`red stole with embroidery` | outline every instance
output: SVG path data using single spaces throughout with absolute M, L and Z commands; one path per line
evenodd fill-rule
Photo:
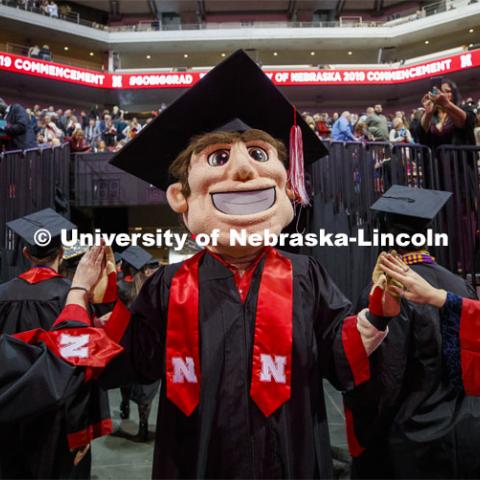
M 264 415 L 269 416 L 290 398 L 292 358 L 293 277 L 292 262 L 273 248 L 267 247 L 258 295 L 255 324 L 252 369 L 251 396 Z M 172 279 L 169 296 L 166 347 L 166 396 L 186 415 L 190 415 L 199 404 L 201 376 L 200 363 L 199 314 L 199 266 L 205 251 L 203 251 L 184 262 Z

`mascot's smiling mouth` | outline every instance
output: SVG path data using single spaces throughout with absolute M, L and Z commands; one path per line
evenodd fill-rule
M 217 193 L 210 193 L 214 207 L 222 213 L 230 215 L 249 215 L 258 213 L 266 210 L 272 207 L 276 200 L 276 191 L 274 186 L 264 189 L 254 190 Z

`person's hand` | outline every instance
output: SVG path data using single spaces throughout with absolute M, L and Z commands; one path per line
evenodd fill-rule
M 78 466 L 88 452 L 90 448 L 90 444 L 88 444 L 84 446 L 77 449 L 74 459 L 74 466 Z
M 114 301 L 117 295 L 116 282 L 116 270 L 114 254 L 111 247 L 104 247 L 105 261 L 103 262 L 102 269 L 97 282 L 92 290 L 92 303 L 108 303 Z
M 430 93 L 426 93 L 428 94 L 424 95 L 421 101 L 422 105 L 425 110 L 425 113 L 429 114 L 433 113 L 434 105 L 434 104 L 430 97 Z
M 430 99 L 433 103 L 435 105 L 437 105 L 443 107 L 447 107 L 449 103 L 449 101 L 447 95 L 440 90 L 436 89 L 435 93 L 431 93 L 431 92 L 428 94 Z
M 104 246 L 94 246 L 85 253 L 79 263 L 72 281 L 72 287 L 79 287 L 87 289 L 90 292 L 97 283 L 101 274 L 103 267 L 105 254 L 104 253 Z
M 389 290 L 389 280 L 386 275 L 381 266 L 381 260 L 386 253 L 382 252 L 377 259 L 377 262 L 372 273 L 372 279 L 373 285 L 369 297 L 369 310 L 375 315 L 385 317 L 394 317 L 399 315 L 400 311 L 400 298 L 398 294 Z
M 394 279 L 401 283 L 404 287 L 403 289 L 393 284 L 388 287 L 389 291 L 396 293 L 397 295 L 415 303 L 424 304 L 429 304 L 439 308 L 443 306 L 446 300 L 447 293 L 445 290 L 437 289 L 431 285 L 424 279 L 414 271 L 399 258 L 391 254 L 387 254 L 382 257 L 380 261 L 380 265 L 384 272 Z

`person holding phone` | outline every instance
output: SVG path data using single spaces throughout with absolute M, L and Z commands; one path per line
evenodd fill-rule
M 455 83 L 450 80 L 443 79 L 422 97 L 422 105 L 425 110 L 421 118 L 419 129 L 420 142 L 433 148 L 446 144 L 463 145 L 474 145 L 475 141 L 473 131 L 475 124 L 475 116 L 473 111 L 468 108 L 462 108 L 459 106 L 460 96 L 459 91 Z

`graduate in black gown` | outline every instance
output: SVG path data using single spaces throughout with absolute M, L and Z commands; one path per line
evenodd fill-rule
M 97 386 L 81 386 L 77 393 L 72 387 L 70 395 L 64 395 L 61 385 L 70 377 L 74 385 L 83 374 L 63 365 L 57 360 L 50 367 L 53 357 L 46 347 L 33 348 L 28 346 L 19 347 L 12 339 L 4 336 L 2 340 L 4 348 L 12 354 L 8 362 L 24 365 L 28 360 L 22 361 L 13 354 L 16 348 L 20 348 L 20 358 L 30 355 L 34 366 L 32 371 L 40 375 L 38 391 L 33 396 L 27 397 L 29 374 L 21 375 L 18 383 L 9 392 L 5 391 L 4 401 L 16 391 L 26 390 L 24 399 L 47 395 L 46 391 L 51 384 L 42 377 L 50 371 L 59 372 L 59 391 L 52 395 L 59 400 L 57 407 L 36 415 L 24 414 L 20 422 L 18 417 L 26 410 L 19 406 L 15 414 L 8 416 L 3 408 L 0 432 L 0 466 L 1 478 L 89 478 L 91 458 L 89 450 L 78 466 L 74 465 L 77 448 L 86 446 L 98 434 L 93 434 L 94 428 L 109 433 L 109 413 L 107 395 Z M 32 264 L 32 268 L 0 286 L 0 334 L 9 335 L 40 329 L 47 331 L 52 329 L 64 306 L 71 283 L 57 272 L 64 252 L 59 238 L 61 229 L 70 230 L 76 226 L 51 209 L 46 209 L 6 224 L 25 241 L 24 254 Z M 53 237 L 47 246 L 37 246 L 33 236 L 39 228 L 47 229 Z M 3 365 L 5 376 L 7 371 Z
M 127 383 L 162 380 L 153 467 L 153 478 L 232 478 L 332 478 L 332 465 L 323 389 L 323 378 L 342 389 L 354 388 L 370 379 L 369 356 L 386 336 L 384 319 L 397 313 L 400 305 L 380 288 L 376 288 L 370 311 L 354 316 L 350 304 L 315 258 L 285 253 L 269 246 L 230 246 L 227 237 L 230 228 L 260 234 L 266 228 L 277 235 L 294 217 L 291 201 L 306 199 L 302 186 L 303 161 L 310 163 L 326 154 L 326 148 L 272 83 L 244 52 L 239 51 L 223 62 L 161 114 L 117 155 L 112 163 L 167 191 L 168 204 L 181 216 L 191 234 L 220 232 L 220 241 L 186 261 L 160 268 L 145 284 L 131 308 L 132 315 L 114 311 L 106 327 L 121 333 L 124 352 L 108 366 L 101 380 L 111 387 Z M 283 142 L 291 147 L 290 160 Z M 288 184 L 286 166 L 290 163 Z
M 380 365 L 381 369 L 369 384 L 345 395 L 345 405 L 348 411 L 351 452 L 354 456 L 351 475 L 355 478 L 478 478 L 480 474 L 480 458 L 476 453 L 480 448 L 480 399 L 467 396 L 456 388 L 448 378 L 443 355 L 443 324 L 440 309 L 403 301 L 400 316 L 389 323 L 389 335 L 371 358 L 372 365 Z M 371 207 L 381 216 L 381 231 L 396 234 L 425 233 L 434 217 L 450 197 L 450 193 L 397 186 L 393 186 Z M 473 288 L 460 277 L 440 266 L 425 248 L 409 245 L 396 248 L 405 264 L 436 288 L 445 289 L 463 297 L 476 298 Z
M 150 253 L 138 246 L 130 246 L 121 253 L 122 267 L 123 276 L 118 282 L 118 290 L 119 298 L 129 307 L 133 304 L 141 288 L 147 277 L 151 275 L 150 270 L 154 269 L 155 261 Z M 130 435 L 121 429 L 115 433 L 134 441 L 145 442 L 149 440 L 148 424 L 150 412 L 153 400 L 158 391 L 160 382 L 157 381 L 149 385 L 135 384 L 121 387 L 121 393 L 122 401 L 120 407 L 120 415 L 122 419 L 128 419 L 130 416 L 130 402 L 131 400 L 138 405 L 139 421 L 139 429 L 136 435 Z M 147 274 L 147 269 L 150 265 L 148 276 Z
M 20 236 L 27 244 L 23 249 L 24 256 L 31 262 L 31 268 L 10 281 L 0 285 L 0 333 L 12 334 L 39 327 L 48 331 L 63 308 L 70 285 L 69 281 L 59 274 L 59 268 L 63 255 L 63 249 L 58 235 L 54 237 L 48 246 L 42 247 L 35 244 L 31 235 L 44 224 L 50 229 L 57 229 L 55 233 L 63 228 L 68 230 L 75 227 L 72 223 L 51 209 L 46 209 L 10 222 L 6 225 Z

